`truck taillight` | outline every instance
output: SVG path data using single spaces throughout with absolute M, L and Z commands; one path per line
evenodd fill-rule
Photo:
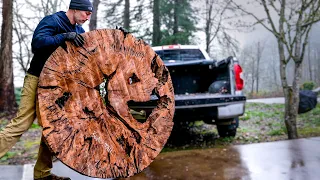
M 243 88 L 244 82 L 242 78 L 242 69 L 240 65 L 238 64 L 234 64 L 235 79 L 236 85 L 236 90 L 242 90 Z
M 180 44 L 173 44 L 175 45 L 170 45 L 162 46 L 162 49 L 180 49 Z

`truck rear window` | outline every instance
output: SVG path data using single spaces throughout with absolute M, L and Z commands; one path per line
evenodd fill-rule
M 199 49 L 175 49 L 173 50 L 161 50 L 155 51 L 160 57 L 163 61 L 175 60 L 176 61 L 185 61 L 198 60 L 205 59 L 204 55 L 202 53 Z

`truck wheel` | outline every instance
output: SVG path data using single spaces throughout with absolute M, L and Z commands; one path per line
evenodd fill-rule
M 230 125 L 217 125 L 217 127 L 218 133 L 220 137 L 235 137 L 236 134 L 239 121 L 239 119 L 238 118 L 234 118 L 234 119 L 231 123 Z

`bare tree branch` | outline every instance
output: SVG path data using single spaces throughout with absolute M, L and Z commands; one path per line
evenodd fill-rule
M 278 35 L 277 31 L 274 31 L 267 26 L 264 22 L 265 18 L 259 18 L 254 14 L 253 13 L 246 10 L 239 5 L 234 2 L 233 1 L 233 0 L 232 1 L 232 3 L 235 7 L 236 8 L 240 10 L 246 14 L 249 15 L 254 18 L 257 22 L 253 24 L 255 25 L 256 24 L 260 24 L 266 29 L 272 33 L 276 35 Z

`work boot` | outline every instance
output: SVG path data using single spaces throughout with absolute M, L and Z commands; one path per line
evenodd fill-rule
M 51 175 L 42 178 L 34 179 L 37 180 L 72 180 L 68 177 L 63 177 L 57 176 L 53 174 L 49 174 Z

